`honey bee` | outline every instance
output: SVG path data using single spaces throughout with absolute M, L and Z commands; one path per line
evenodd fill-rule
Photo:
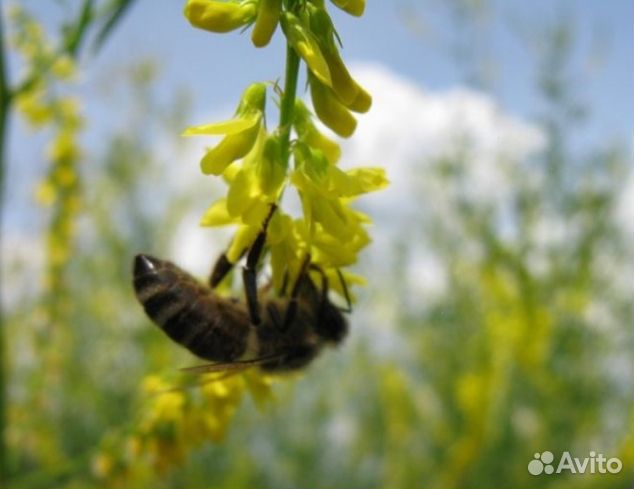
M 134 258 L 133 280 L 136 296 L 150 319 L 172 339 L 200 358 L 216 363 L 188 369 L 193 371 L 204 372 L 246 368 L 257 365 L 266 372 L 292 371 L 306 367 L 325 347 L 339 344 L 347 334 L 348 326 L 342 310 L 329 300 L 327 276 L 307 258 L 289 296 L 266 298 L 260 305 L 255 295 L 254 262 L 262 250 L 256 249 L 247 261 L 244 274 L 247 303 L 237 299 L 220 297 L 212 288 L 227 271 L 227 258 L 222 256 L 212 275 L 211 287 L 203 285 L 188 273 L 172 263 L 146 254 L 139 254 Z M 317 287 L 308 273 L 309 268 L 321 274 L 321 288 Z

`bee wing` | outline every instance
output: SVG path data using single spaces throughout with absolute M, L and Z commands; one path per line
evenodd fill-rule
M 239 372 L 258 365 L 271 361 L 281 359 L 282 355 L 272 355 L 270 356 L 262 357 L 246 360 L 224 363 L 219 363 L 199 365 L 190 367 L 181 368 L 180 370 L 188 373 L 201 374 L 215 372 Z

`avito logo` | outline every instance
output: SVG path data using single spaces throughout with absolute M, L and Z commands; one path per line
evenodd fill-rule
M 553 465 L 554 459 L 554 454 L 548 450 L 543 452 L 534 454 L 534 459 L 528 463 L 528 472 L 533 475 L 560 473 L 567 471 L 574 474 L 593 473 L 606 473 L 615 474 L 621 471 L 622 467 L 622 463 L 620 459 L 613 457 L 608 459 L 602 453 L 590 452 L 588 457 L 582 458 L 572 457 L 569 451 L 564 451 L 559 460 L 556 469 Z

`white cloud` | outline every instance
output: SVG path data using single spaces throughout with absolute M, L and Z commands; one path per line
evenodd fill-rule
M 363 209 L 370 213 L 375 223 L 372 231 L 375 241 L 368 251 L 366 262 L 372 264 L 371 275 L 390 273 L 395 241 L 404 240 L 417 242 L 409 260 L 407 277 L 413 293 L 420 297 L 434 292 L 441 293 L 446 283 L 442 264 L 422 235 L 422 229 L 412 228 L 426 218 L 441 220 L 447 226 L 457 225 L 451 200 L 457 197 L 468 203 L 487 203 L 498 212 L 503 224 L 514 185 L 510 178 L 520 164 L 544 146 L 545 137 L 537 127 L 507 113 L 489 96 L 463 87 L 441 92 L 431 92 L 380 65 L 358 65 L 352 69 L 355 78 L 373 95 L 373 106 L 369 112 L 360 116 L 357 130 L 351 139 L 343 141 L 343 165 L 377 165 L 385 167 L 391 183 L 388 189 L 360 200 Z M 433 171 L 439 159 L 462 161 L 460 184 L 446 185 Z M 465 244 L 464 253 L 477 253 L 477 249 Z
M 508 173 L 513 166 L 541 148 L 544 143 L 544 136 L 538 128 L 506 113 L 487 95 L 463 88 L 459 88 L 437 93 L 430 92 L 381 66 L 375 65 L 361 65 L 353 69 L 354 76 L 373 94 L 373 105 L 370 112 L 359 117 L 358 129 L 352 138 L 344 143 L 344 159 L 356 164 L 385 166 L 392 184 L 388 189 L 369 199 L 367 205 L 374 213 L 390 222 L 409 219 L 411 213 L 419 214 L 426 208 L 435 207 L 434 198 L 450 189 L 437 187 L 437 179 L 425 178 L 425 173 L 431 170 L 430 166 L 440 158 L 461 158 L 468 163 L 464 177 L 465 187 L 457 189 L 466 199 L 491 200 L 499 204 L 508 197 Z M 421 182 L 427 195 L 421 194 Z

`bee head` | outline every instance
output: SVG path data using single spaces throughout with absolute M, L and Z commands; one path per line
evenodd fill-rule
M 342 312 L 333 304 L 329 301 L 326 301 L 320 308 L 317 324 L 315 330 L 316 333 L 327 342 L 337 343 L 341 342 L 346 335 L 348 330 L 348 326 L 347 321 Z

